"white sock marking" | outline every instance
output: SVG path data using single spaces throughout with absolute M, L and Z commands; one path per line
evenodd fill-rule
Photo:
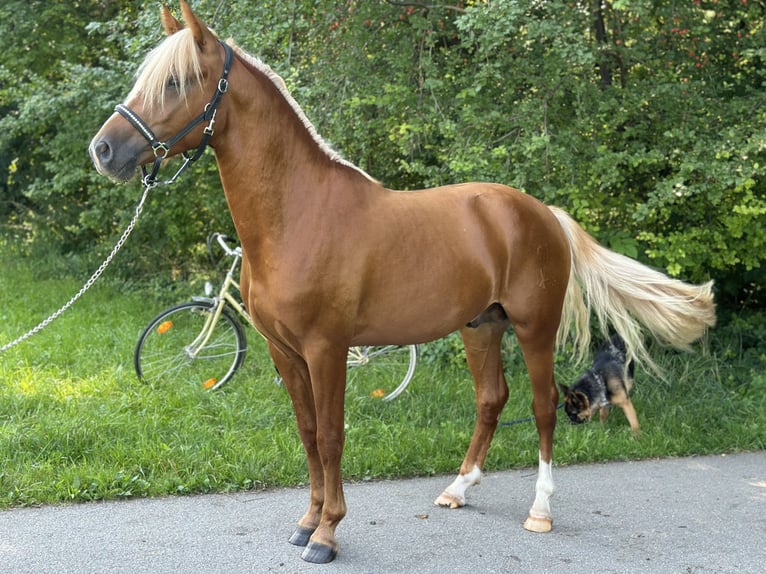
M 459 474 L 453 482 L 443 491 L 458 500 L 461 504 L 465 505 L 465 493 L 469 487 L 480 483 L 482 476 L 481 470 L 478 466 L 474 466 L 470 473 L 463 475 Z
M 552 462 L 545 463 L 540 456 L 539 461 L 538 476 L 536 484 L 536 494 L 534 502 L 529 515 L 538 518 L 552 519 L 550 501 L 554 494 L 555 488 L 552 476 Z

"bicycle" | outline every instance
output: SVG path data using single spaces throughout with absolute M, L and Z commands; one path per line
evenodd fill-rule
M 226 257 L 232 260 L 218 293 L 214 297 L 212 285 L 208 282 L 205 287 L 206 297 L 193 297 L 191 301 L 168 308 L 152 319 L 140 335 L 134 354 L 134 367 L 139 380 L 146 383 L 155 383 L 167 379 L 184 379 L 206 390 L 218 389 L 230 381 L 244 361 L 247 349 L 247 339 L 239 315 L 247 324 L 253 325 L 244 306 L 231 292 L 232 288 L 239 291 L 239 284 L 236 279 L 242 258 L 241 246 L 230 246 L 231 238 L 215 232 L 207 239 L 208 249 L 215 261 L 213 246 L 217 242 Z M 413 377 L 418 357 L 418 345 L 352 346 L 347 357 L 348 386 L 361 385 L 362 371 L 371 395 L 389 401 L 399 396 L 406 388 Z

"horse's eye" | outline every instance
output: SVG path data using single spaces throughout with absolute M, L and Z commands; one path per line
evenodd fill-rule
M 167 81 L 166 86 L 167 89 L 172 90 L 178 90 L 180 86 L 180 83 L 178 79 L 174 76 L 170 76 Z

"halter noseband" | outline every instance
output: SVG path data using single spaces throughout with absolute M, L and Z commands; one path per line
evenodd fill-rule
M 155 156 L 151 171 L 147 172 L 146 165 L 141 165 L 143 186 L 150 188 L 158 185 L 156 179 L 161 163 L 167 156 L 172 147 L 201 123 L 209 122 L 203 131 L 203 137 L 195 153 L 190 155 L 183 153 L 185 161 L 181 167 L 171 179 L 162 183 L 167 184 L 173 183 L 188 166 L 203 154 L 214 132 L 215 118 L 218 106 L 224 93 L 228 91 L 228 82 L 227 78 L 230 71 L 233 58 L 233 49 L 221 40 L 225 53 L 224 67 L 214 95 L 210 102 L 206 105 L 202 113 L 192 120 L 177 134 L 164 142 L 159 141 L 152 130 L 138 115 L 125 105 L 119 104 L 115 107 L 115 111 L 122 115 L 150 144 Z

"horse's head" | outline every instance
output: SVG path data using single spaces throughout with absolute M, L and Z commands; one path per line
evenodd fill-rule
M 180 0 L 186 27 L 174 18 L 166 6 L 162 5 L 161 20 L 168 37 L 150 53 L 140 67 L 136 83 L 123 103 L 117 106 L 115 112 L 105 123 L 90 143 L 89 152 L 98 172 L 117 180 L 127 181 L 134 175 L 138 167 L 154 162 L 154 168 L 151 175 L 152 182 L 162 159 L 199 147 L 200 154 L 212 135 L 218 103 L 227 88 L 226 76 L 231 62 L 231 49 L 220 42 L 218 38 L 191 10 L 185 0 Z

